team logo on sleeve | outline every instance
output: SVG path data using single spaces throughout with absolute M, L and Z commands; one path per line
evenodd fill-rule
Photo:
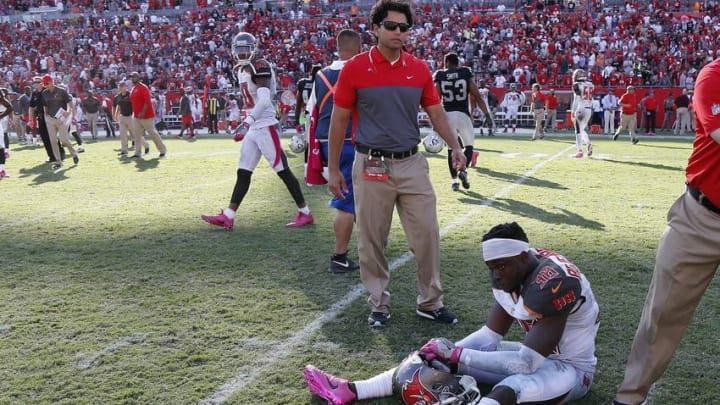
M 711 107 L 711 111 L 712 115 L 716 115 L 720 114 L 720 104 L 713 104 Z
M 539 285 L 541 290 L 543 289 L 548 281 L 558 276 L 560 274 L 555 269 L 550 266 L 546 266 L 539 270 L 535 278 L 535 283 Z

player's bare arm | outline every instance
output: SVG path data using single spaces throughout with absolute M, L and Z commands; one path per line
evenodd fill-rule
M 329 172 L 328 187 L 330 192 L 334 195 L 340 198 L 344 198 L 344 196 L 348 191 L 346 182 L 340 170 L 340 158 L 343 142 L 344 144 L 346 130 L 351 118 L 351 110 L 334 105 L 332 111 L 329 131 L 328 158 L 328 168 Z

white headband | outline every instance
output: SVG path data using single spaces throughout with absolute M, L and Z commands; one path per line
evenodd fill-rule
M 529 243 L 515 239 L 495 238 L 482 242 L 483 258 L 485 262 L 498 259 L 516 256 L 529 250 Z

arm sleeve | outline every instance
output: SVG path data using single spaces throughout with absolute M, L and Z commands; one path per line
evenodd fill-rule
M 273 109 L 272 101 L 270 91 L 270 89 L 266 87 L 259 87 L 257 91 L 257 99 L 254 107 L 248 113 L 248 117 L 243 121 L 251 125 L 255 122 L 255 117 L 259 117 L 261 112 L 267 109 Z
M 519 351 L 483 351 L 468 349 L 464 349 L 460 356 L 459 363 L 465 366 L 475 369 L 497 374 L 507 375 L 516 374 L 529 374 L 536 371 L 545 359 L 541 354 L 526 346 L 522 345 Z

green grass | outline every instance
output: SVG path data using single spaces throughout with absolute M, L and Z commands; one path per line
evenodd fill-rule
M 422 321 L 415 316 L 414 260 L 409 260 L 394 270 L 390 286 L 393 318 L 389 327 L 378 332 L 365 326 L 368 310 L 357 274 L 331 275 L 326 270 L 333 243 L 332 212 L 326 205 L 329 194 L 324 187 L 303 187 L 317 224 L 301 229 L 284 228 L 297 210 L 279 178 L 262 161 L 231 233 L 200 222 L 199 214 L 214 213 L 227 204 L 234 182 L 238 146 L 226 138 L 192 142 L 167 140 L 168 157 L 159 161 L 156 151 L 143 161 L 117 159 L 118 142 L 89 142 L 78 166 L 67 163 L 59 173 L 52 173 L 40 148 L 14 147 L 7 166 L 13 178 L 0 181 L 0 256 L 3 260 L 0 282 L 0 404 L 193 404 L 209 398 L 235 377 L 227 404 L 321 404 L 304 388 L 301 367 L 309 362 L 348 378 L 365 378 L 387 369 L 435 335 L 457 340 L 480 326 L 492 300 L 479 246 L 480 236 L 496 223 L 517 220 L 525 229 L 534 245 L 556 250 L 573 260 L 591 281 L 603 312 L 597 350 L 599 362 L 594 387 L 581 404 L 608 404 L 620 380 L 653 268 L 655 250 L 669 206 L 683 190 L 684 168 L 692 142 L 644 138 L 634 147 L 626 141 L 595 140 L 596 159 L 571 159 L 574 140 L 564 136 L 530 143 L 526 138 L 478 137 L 476 145 L 481 151 L 478 167 L 470 169 L 472 189 L 458 193 L 450 192 L 445 151 L 429 157 L 442 230 L 442 276 L 446 302 L 461 318 L 454 328 Z M 716 281 L 710 287 L 671 366 L 654 390 L 655 404 L 701 404 L 715 402 L 717 370 L 720 296 Z M 399 221 L 394 220 L 386 255 L 392 260 L 408 250 Z M 319 317 L 342 299 L 347 303 L 332 320 Z M 289 153 L 291 167 L 300 176 L 302 157 Z M 398 404 L 394 399 L 367 402 L 371 404 Z M 509 338 L 522 338 L 514 327 Z M 354 239 L 350 252 L 356 258 Z

